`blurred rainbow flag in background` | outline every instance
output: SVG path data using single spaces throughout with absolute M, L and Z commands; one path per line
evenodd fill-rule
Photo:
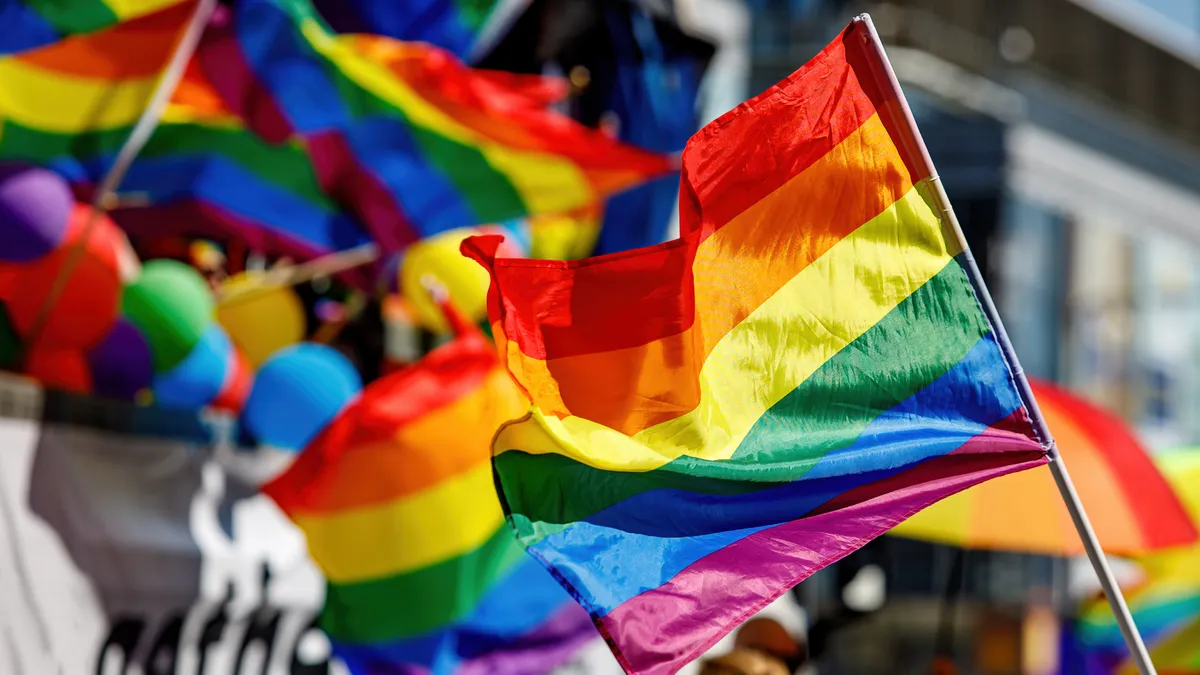
M 585 606 L 628 673 L 673 673 L 786 590 L 933 502 L 985 480 L 1047 463 L 1045 440 L 1038 438 L 1013 376 L 1019 367 L 1003 352 L 962 261 L 968 254 L 926 201 L 931 168 L 902 116 L 904 106 L 881 76 L 887 65 L 865 24 L 857 21 L 816 58 L 779 84 L 707 126 L 690 141 L 682 159 L 681 238 L 655 247 L 573 262 L 496 259 L 497 236 L 468 239 L 463 247 L 492 272 L 491 320 L 506 366 L 533 402 L 528 415 L 503 427 L 495 439 L 494 462 L 503 505 L 521 541 Z
M 69 36 L 89 33 L 140 17 L 174 5 L 195 5 L 193 0 L 6 0 L 0 10 L 0 24 L 5 27 L 0 33 L 0 55 L 16 53 L 49 45 Z
M 216 231 L 235 236 L 264 251 L 306 258 L 369 241 L 360 223 L 323 192 L 304 148 L 298 143 L 269 144 L 255 135 L 227 108 L 193 62 L 155 132 L 130 169 L 120 189 L 145 203 L 139 207 L 117 209 L 112 215 L 132 234 L 212 236 Z M 21 161 L 52 168 L 85 192 L 102 180 L 148 101 L 193 8 L 180 4 L 91 34 L 70 37 L 51 45 L 0 59 L 0 160 Z
M 383 0 L 314 0 L 315 7 L 334 30 L 341 33 L 376 34 L 407 41 L 428 43 L 447 50 L 463 59 L 469 54 L 490 15 L 498 4 L 498 0 L 406 0 L 402 2 Z
M 606 196 L 669 170 L 669 159 L 624 145 L 550 110 L 539 86 L 516 85 L 529 77 L 472 70 L 441 49 L 374 36 L 338 35 L 326 29 L 308 0 L 242 0 L 226 30 L 210 31 L 201 52 L 205 71 L 231 108 L 247 119 L 251 128 L 269 140 L 282 141 L 296 135 L 303 137 L 326 191 L 355 208 L 374 238 L 388 249 L 399 249 L 416 239 L 459 227 L 501 222 L 528 215 L 564 213 L 596 203 Z
M 312 556 L 329 580 L 328 592 L 321 625 L 335 644 L 335 651 L 355 673 L 470 673 L 498 675 L 548 672 L 596 634 L 587 615 L 512 536 L 496 498 L 487 446 L 500 423 L 520 415 L 529 405 L 500 366 L 492 346 L 480 333 L 458 321 L 459 336 L 412 366 L 376 381 L 305 451 L 285 474 L 263 488 L 306 534 Z

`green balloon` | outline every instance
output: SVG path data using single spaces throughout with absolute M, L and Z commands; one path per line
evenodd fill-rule
M 21 341 L 13 326 L 5 306 L 0 302 L 0 367 L 7 367 L 15 365 L 20 355 L 21 347 Z
M 205 281 L 196 270 L 180 262 L 165 259 L 148 261 L 143 267 L 139 278 L 124 290 L 121 303 L 122 314 L 139 328 L 150 346 L 155 371 L 160 374 L 171 369 L 187 357 L 212 321 L 214 314 L 214 298 Z

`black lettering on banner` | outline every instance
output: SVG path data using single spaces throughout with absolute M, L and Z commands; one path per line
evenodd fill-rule
M 225 630 L 229 623 L 229 617 L 228 606 L 234 595 L 234 586 L 231 582 L 227 584 L 226 595 L 214 614 L 209 619 L 202 628 L 197 647 L 199 655 L 197 671 L 198 675 L 204 675 L 210 647 L 220 643 Z
M 249 647 L 256 641 L 261 642 L 263 649 L 261 675 L 267 675 L 281 616 L 280 612 L 263 607 L 254 611 L 238 651 L 235 670 L 238 675 L 251 675 L 243 670 L 245 657 Z
M 96 675 L 106 675 L 104 667 L 106 657 L 111 650 L 120 649 L 121 663 L 116 673 L 124 673 L 128 668 L 142 634 L 146 628 L 146 621 L 140 617 L 118 617 L 102 646 L 97 659 L 95 671 Z
M 301 653 L 301 645 L 313 632 L 323 636 L 317 617 L 312 617 L 291 645 L 280 644 L 280 627 L 287 612 L 265 604 L 254 610 L 250 616 L 230 673 L 210 674 L 207 668 L 214 655 L 212 651 L 220 648 L 224 636 L 232 621 L 229 609 L 235 595 L 235 586 L 231 581 L 227 586 L 225 596 L 204 624 L 197 639 L 198 662 L 196 672 L 201 675 L 268 675 L 271 660 L 278 648 L 290 656 L 289 675 L 330 675 L 332 654 L 321 654 L 315 662 L 307 662 Z M 121 615 L 116 619 L 98 655 L 95 675 L 125 675 L 129 673 L 139 645 L 150 626 L 146 617 Z M 178 611 L 170 615 L 157 631 L 143 665 L 144 675 L 176 675 L 182 648 L 183 630 L 189 611 L 199 611 L 199 606 L 187 611 Z M 260 645 L 263 656 L 259 674 L 245 671 L 247 654 L 255 643 Z M 105 660 L 110 654 L 120 652 L 120 662 L 115 669 L 105 669 Z M 267 598 L 267 585 L 270 579 L 269 569 L 263 565 L 263 599 Z
M 175 613 L 161 628 L 144 663 L 144 672 L 148 675 L 175 675 L 177 668 L 182 632 L 185 616 L 180 613 Z

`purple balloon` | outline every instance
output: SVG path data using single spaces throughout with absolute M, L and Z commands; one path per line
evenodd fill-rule
M 39 259 L 53 250 L 62 240 L 66 231 L 74 200 L 69 186 L 60 176 L 49 170 L 17 164 L 0 164 L 0 260 L 11 262 L 27 262 Z
M 93 390 L 96 395 L 105 397 L 130 400 L 141 390 L 150 385 L 154 375 L 152 358 L 148 342 L 137 328 L 126 319 L 120 318 L 106 338 L 86 354 L 93 380 Z

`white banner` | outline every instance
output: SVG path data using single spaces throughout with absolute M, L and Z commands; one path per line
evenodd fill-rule
M 301 534 L 268 499 L 228 479 L 204 443 L 175 441 L 145 434 L 102 430 L 103 424 L 65 424 L 14 411 L 13 392 L 6 385 L 0 399 L 0 489 L 0 672 L 21 675 L 324 675 L 346 672 L 339 664 L 330 664 L 328 640 L 313 624 L 323 602 L 324 581 L 308 557 Z

